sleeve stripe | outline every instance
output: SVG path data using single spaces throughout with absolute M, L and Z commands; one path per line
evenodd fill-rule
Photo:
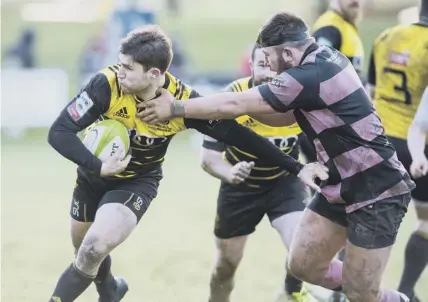
M 237 87 L 236 82 L 234 82 L 232 83 L 233 89 L 234 92 L 239 92 L 238 85 Z
M 244 91 L 242 89 L 242 88 L 241 84 L 238 82 L 236 82 L 236 83 L 238 87 L 240 92 Z
M 263 98 L 275 111 L 280 112 L 285 112 L 287 111 L 287 107 L 281 102 L 271 90 L 268 85 L 262 85 L 257 87 L 260 93 Z

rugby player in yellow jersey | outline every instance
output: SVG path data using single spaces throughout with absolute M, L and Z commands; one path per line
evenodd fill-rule
M 387 29 L 378 36 L 374 44 L 369 66 L 369 93 L 374 92 L 373 102 L 378 114 L 382 120 L 389 142 L 393 144 L 397 152 L 398 157 L 409 172 L 412 161 L 412 157 L 406 142 L 408 132 L 425 89 L 428 84 L 428 0 L 422 0 L 421 5 L 419 22 L 411 24 L 395 26 Z M 404 269 L 398 290 L 402 292 L 415 301 L 419 301 L 414 294 L 414 287 L 428 261 L 428 176 L 414 178 L 417 187 L 412 191 L 412 195 L 418 219 L 418 224 L 416 229 L 410 237 L 405 250 L 405 262 Z M 428 153 L 428 149 L 426 146 L 424 151 Z M 428 114 L 424 117 L 428 119 Z
M 289 247 L 295 230 L 305 207 L 303 202 L 308 196 L 305 186 L 296 176 L 288 174 L 282 168 L 269 166 L 263 161 L 244 151 L 232 146 L 227 146 L 210 137 L 206 136 L 204 140 L 202 154 L 202 166 L 205 171 L 217 178 L 222 180 L 217 201 L 217 212 L 214 231 L 217 251 L 216 262 L 211 277 L 209 302 L 228 302 L 234 285 L 234 276 L 242 258 L 248 235 L 254 232 L 264 215 L 268 216 L 272 226 L 277 230 L 285 246 Z M 299 154 L 298 145 L 298 135 L 302 132 L 296 123 L 288 127 L 269 127 L 246 115 L 236 119 L 239 123 L 268 138 L 274 145 L 297 159 Z M 266 63 L 264 53 L 256 44 L 252 51 L 250 63 L 252 76 L 234 81 L 225 90 L 238 92 L 247 90 L 271 79 L 276 75 Z M 302 286 L 302 281 L 287 273 L 283 287 L 276 301 L 316 301 Z
M 132 232 L 156 195 L 162 175 L 162 163 L 171 139 L 175 134 L 188 128 L 192 128 L 226 143 L 248 151 L 266 160 L 271 164 L 296 173 L 302 168 L 301 164 L 274 146 L 266 139 L 233 120 L 225 120 L 207 121 L 183 118 L 176 118 L 160 123 L 150 125 L 142 121 L 137 115 L 137 104 L 156 97 L 159 89 L 165 88 L 181 100 L 197 97 L 198 93 L 167 72 L 172 56 L 170 39 L 157 26 L 147 26 L 130 33 L 120 44 L 119 65 L 108 67 L 96 74 L 60 114 L 49 131 L 49 143 L 62 155 L 78 165 L 76 186 L 74 190 L 71 208 L 71 238 L 76 251 L 76 257 L 72 264 L 63 272 L 49 301 L 54 302 L 70 302 L 76 299 L 95 281 L 101 302 L 119 302 L 127 291 L 127 283 L 122 279 L 115 279 L 110 272 L 111 260 L 109 253 L 124 241 Z M 86 148 L 76 134 L 101 119 L 113 119 L 121 122 L 128 128 L 131 142 L 131 154 L 121 159 L 118 152 L 103 163 Z

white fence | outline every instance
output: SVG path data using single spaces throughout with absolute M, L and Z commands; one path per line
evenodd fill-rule
M 13 135 L 18 135 L 28 128 L 39 127 L 49 127 L 57 116 L 60 111 L 68 101 L 69 95 L 68 75 L 62 69 L 34 69 L 30 70 L 20 69 L 1 69 L 1 94 L 0 98 L 1 110 L 1 119 L 0 121 L 2 129 L 6 134 Z

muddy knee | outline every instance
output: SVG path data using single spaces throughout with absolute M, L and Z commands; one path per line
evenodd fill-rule
M 76 265 L 78 269 L 85 273 L 89 275 L 95 275 L 97 272 L 99 266 L 104 259 L 110 251 L 107 245 L 97 238 L 93 236 L 92 238 L 88 238 L 83 241 L 78 251 L 76 259 Z
M 239 264 L 235 262 L 230 259 L 226 258 L 221 258 L 217 261 L 213 274 L 213 279 L 215 279 L 220 282 L 227 281 L 233 278 L 236 272 L 238 265 Z
M 316 283 L 323 278 L 323 275 L 328 268 L 323 269 L 320 264 L 313 263 L 302 257 L 298 256 L 292 256 L 287 258 L 286 265 L 286 270 L 298 279 L 308 282 L 312 283 Z

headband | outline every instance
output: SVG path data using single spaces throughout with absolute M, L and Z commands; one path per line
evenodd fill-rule
M 310 38 L 311 37 L 308 30 L 303 32 L 292 34 L 282 34 L 280 38 L 273 41 L 267 42 L 269 41 L 262 41 L 262 39 L 260 35 L 257 44 L 258 44 L 262 47 L 269 47 L 276 46 L 289 42 L 293 42 L 302 41 Z

